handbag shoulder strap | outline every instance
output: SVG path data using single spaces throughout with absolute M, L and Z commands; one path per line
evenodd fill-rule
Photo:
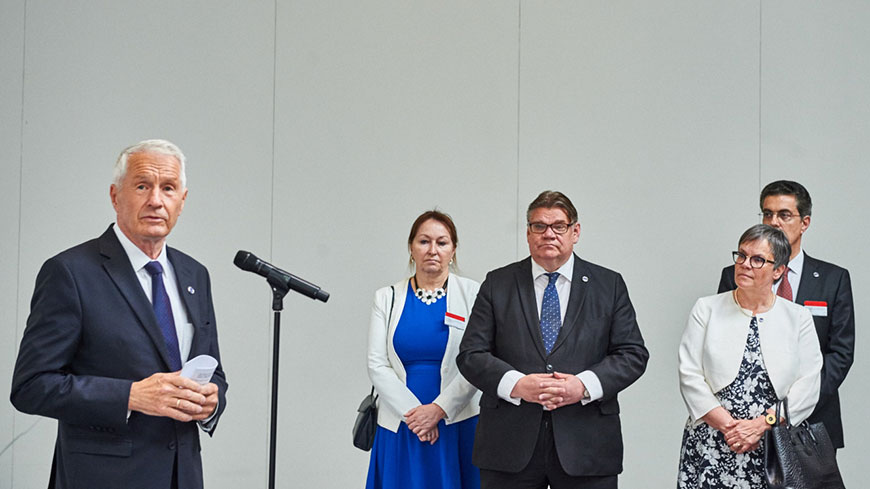
M 393 285 L 391 285 L 391 301 L 387 324 L 389 325 L 392 315 L 395 299 L 395 289 Z M 373 400 L 377 400 L 378 396 L 375 392 L 374 386 L 372 386 L 370 395 L 374 395 Z
M 391 302 L 390 309 L 388 317 L 388 325 L 391 320 L 395 298 L 395 287 L 392 285 L 390 286 L 391 290 Z
M 777 420 L 784 416 L 786 423 L 786 425 L 791 426 L 789 413 L 788 406 L 788 398 L 786 397 L 776 403 L 776 416 Z M 780 409 L 780 408 L 782 408 L 782 415 Z

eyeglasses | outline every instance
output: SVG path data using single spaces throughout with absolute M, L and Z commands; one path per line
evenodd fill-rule
M 779 221 L 787 223 L 797 216 L 797 215 L 791 212 L 786 210 L 787 211 L 780 211 L 776 212 L 770 211 L 764 211 L 759 214 L 763 221 L 771 221 L 775 215 Z
M 552 229 L 554 233 L 560 235 L 565 234 L 568 230 L 575 222 L 569 223 L 559 222 L 548 224 L 541 222 L 532 222 L 528 223 L 528 227 L 531 232 L 537 234 L 541 234 L 545 233 L 548 228 Z
M 749 257 L 745 254 L 739 251 L 733 251 L 732 256 L 735 264 L 743 264 L 748 257 L 751 268 L 755 269 L 759 269 L 763 267 L 767 263 L 775 264 L 775 262 L 767 259 L 764 256 L 756 255 Z

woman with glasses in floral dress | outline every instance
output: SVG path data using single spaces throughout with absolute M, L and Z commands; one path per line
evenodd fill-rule
M 760 223 L 743 233 L 734 252 L 736 290 L 699 299 L 693 307 L 679 347 L 679 372 L 681 393 L 689 412 L 682 443 L 677 488 L 682 489 L 765 489 L 763 433 L 779 421 L 773 413 L 777 401 L 787 398 L 792 423 L 800 423 L 811 414 L 819 396 L 822 359 L 811 315 L 806 308 L 775 296 L 773 284 L 785 272 L 791 249 L 788 240 L 782 231 Z

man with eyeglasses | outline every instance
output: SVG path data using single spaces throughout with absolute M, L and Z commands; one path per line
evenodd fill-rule
M 580 259 L 572 252 L 581 232 L 577 212 L 570 200 L 560 192 L 544 191 L 529 206 L 527 213 L 527 239 L 531 257 L 489 272 L 480 290 L 460 346 L 457 362 L 463 376 L 483 392 L 472 462 L 481 469 L 482 489 L 549 487 L 553 488 L 614 489 L 622 469 L 623 452 L 617 394 L 638 379 L 645 370 L 648 357 L 624 280 L 618 273 Z
M 835 448 L 842 448 L 844 444 L 843 429 L 838 389 L 844 380 L 853 362 L 854 348 L 854 309 L 849 272 L 845 268 L 810 257 L 801 248 L 802 235 L 808 229 L 811 220 L 812 202 L 808 191 L 800 184 L 794 181 L 780 180 L 768 184 L 761 192 L 760 201 L 762 222 L 782 230 L 790 241 L 792 250 L 787 273 L 773 285 L 777 295 L 805 306 L 811 311 L 824 359 L 820 396 L 814 412 L 809 419 L 810 423 L 824 422 Z M 723 270 L 719 286 L 719 293 L 735 289 L 733 265 Z

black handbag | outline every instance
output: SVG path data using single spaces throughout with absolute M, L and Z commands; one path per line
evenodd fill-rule
M 374 387 L 372 387 L 371 393 L 365 397 L 359 407 L 357 417 L 353 429 L 353 445 L 358 448 L 365 451 L 369 451 L 372 447 L 377 427 L 377 408 L 376 404 L 377 396 L 374 392 Z
M 776 417 L 779 421 L 781 406 L 785 419 L 784 425 L 778 423 L 765 433 L 764 445 L 765 453 L 765 467 L 768 489 L 845 489 L 837 464 L 833 446 L 823 422 L 810 425 L 807 421 L 795 426 L 790 423 L 787 398 L 776 404 Z
M 369 451 L 372 447 L 377 427 L 377 416 L 378 410 L 376 402 L 378 397 L 372 387 L 370 394 L 363 399 L 357 411 L 358 413 L 352 430 L 353 438 L 353 445 L 358 448 L 365 451 Z M 387 323 L 388 325 L 391 320 L 395 298 L 395 291 L 394 286 L 391 286 L 392 298 Z

